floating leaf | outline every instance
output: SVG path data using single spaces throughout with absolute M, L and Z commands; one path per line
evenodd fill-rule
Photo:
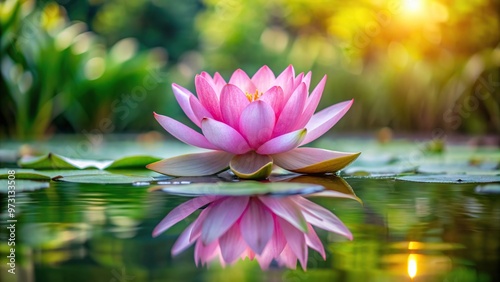
M 103 174 L 89 174 L 71 175 L 58 178 L 59 181 L 77 183 L 83 183 L 106 184 L 130 184 L 136 182 L 150 182 L 155 180 L 151 177 L 132 175 L 126 175 L 107 173 Z
M 396 178 L 398 180 L 415 182 L 432 183 L 485 183 L 500 182 L 500 176 L 480 175 L 472 175 L 458 174 L 454 175 L 444 174 L 440 174 L 438 175 L 414 175 L 404 176 Z
M 342 173 L 346 175 L 363 176 L 389 176 L 396 175 L 409 172 L 413 172 L 417 169 L 416 166 L 412 166 L 399 164 L 395 164 L 393 165 L 371 166 L 354 166 L 344 169 Z
M 500 171 L 496 169 L 496 163 L 486 162 L 479 165 L 472 165 L 465 163 L 459 163 L 447 164 L 449 163 L 441 164 L 428 164 L 422 165 L 416 170 L 420 173 L 437 174 L 460 174 L 483 175 L 500 175 Z
M 0 169 L 0 179 L 6 179 L 11 175 L 10 170 L 16 172 L 12 175 L 14 175 L 15 179 L 21 179 L 42 180 L 49 180 L 53 177 L 43 172 L 38 171 L 31 169 L 6 168 L 4 169 Z
M 90 168 L 105 169 L 140 168 L 144 168 L 149 163 L 160 160 L 159 158 L 148 156 L 133 156 L 125 157 L 115 160 L 91 160 L 70 158 L 52 153 L 48 154 L 43 156 L 22 158 L 19 162 L 19 166 L 24 168 L 41 169 L 86 169 Z
M 167 185 L 151 187 L 149 191 L 163 190 L 162 191 L 178 195 L 194 196 L 209 195 L 225 195 L 232 196 L 255 195 L 263 195 L 267 194 L 274 195 L 283 195 L 306 194 L 314 193 L 324 190 L 323 186 L 309 183 L 269 182 L 250 181 L 230 182 L 206 183 L 200 183 L 181 185 Z
M 14 191 L 17 193 L 27 191 L 32 191 L 49 187 L 49 182 L 40 181 L 24 180 L 14 180 L 14 183 L 10 182 L 6 179 L 0 179 L 0 193 L 8 193 L 8 191 Z M 9 189 L 9 185 L 15 187 L 15 190 L 11 189 Z

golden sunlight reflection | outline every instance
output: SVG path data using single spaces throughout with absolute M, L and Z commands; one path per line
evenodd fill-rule
M 403 0 L 402 7 L 404 10 L 406 12 L 410 14 L 417 14 L 422 13 L 424 9 L 424 5 L 423 0 Z
M 417 273 L 417 258 L 415 254 L 410 254 L 408 257 L 407 267 L 408 275 L 412 280 L 416 275 Z

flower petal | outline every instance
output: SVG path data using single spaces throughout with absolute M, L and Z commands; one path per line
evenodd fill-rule
M 303 232 L 293 226 L 288 222 L 282 218 L 278 218 L 278 221 L 282 229 L 284 235 L 287 241 L 287 245 L 292 251 L 296 256 L 300 262 L 303 269 L 306 269 L 307 265 L 308 251 L 307 245 L 305 241 L 305 237 Z
M 196 123 L 200 128 L 201 126 L 201 121 L 205 118 L 213 118 L 212 114 L 200 103 L 196 97 L 192 96 L 194 97 L 189 97 L 189 102 L 194 114 L 197 121 Z
M 307 245 L 313 249 L 320 253 L 323 259 L 326 260 L 326 255 L 325 250 L 322 243 L 311 224 L 308 223 L 308 233 L 305 234 L 305 240 Z
M 177 255 L 185 250 L 194 243 L 194 240 L 190 240 L 192 229 L 193 231 L 193 227 L 195 224 L 195 222 L 193 222 L 184 230 L 174 244 L 171 251 L 172 256 L 176 256 Z
M 313 115 L 319 103 L 323 93 L 326 82 L 327 76 L 325 75 L 312 92 L 307 100 L 306 106 L 295 127 L 295 129 L 297 129 L 304 128 L 309 121 Z
M 303 232 L 307 232 L 307 223 L 298 205 L 291 198 L 293 197 L 279 198 L 262 196 L 258 198 L 262 202 L 274 213 L 278 216 L 284 219 L 297 228 Z
M 354 100 L 346 101 L 331 106 L 313 115 L 305 127 L 308 129 L 308 134 L 304 140 L 301 145 L 306 144 L 315 140 L 321 136 L 335 125 L 345 114 L 353 104 Z
M 229 84 L 231 84 L 235 85 L 240 88 L 243 92 L 252 94 L 256 92 L 256 87 L 249 77 L 248 76 L 243 70 L 239 69 L 234 72 L 229 81 Z
M 232 158 L 229 165 L 231 170 L 239 177 L 243 179 L 265 179 L 271 174 L 272 170 L 273 161 L 271 157 L 267 155 L 262 155 L 258 154 L 253 151 L 247 153 L 242 155 L 237 155 Z
M 291 129 L 295 128 L 297 121 L 297 117 L 303 110 L 307 96 L 307 91 L 305 83 L 301 83 L 295 90 L 285 105 L 282 111 L 279 116 L 274 129 L 273 136 L 278 136 L 290 132 Z
M 285 100 L 288 100 L 294 89 L 293 84 L 295 76 L 295 71 L 292 65 L 289 65 L 276 79 L 274 84 L 281 87 L 283 89 L 285 96 Z
M 273 86 L 275 80 L 275 76 L 271 69 L 266 65 L 265 65 L 259 69 L 254 75 L 251 80 L 259 91 L 264 92 L 268 90 L 271 86 Z
M 200 261 L 202 266 L 204 266 L 205 265 L 213 259 L 220 253 L 218 240 L 213 241 L 209 244 L 203 244 L 203 242 L 199 240 L 196 243 L 194 253 L 196 267 Z
M 199 119 L 195 113 L 195 111 L 192 106 L 192 103 L 201 105 L 200 103 L 192 93 L 188 90 L 174 83 L 173 85 L 172 83 L 172 88 L 177 101 L 180 106 L 189 119 L 198 126 L 200 126 L 201 119 Z M 195 101 L 190 101 L 192 99 Z
M 299 173 L 313 174 L 314 173 L 322 173 L 335 172 L 343 168 L 348 165 L 358 157 L 361 153 L 347 153 L 314 148 L 298 148 L 284 153 L 272 155 L 275 164 L 287 170 Z
M 225 262 L 230 264 L 236 261 L 240 256 L 246 249 L 247 247 L 240 231 L 240 226 L 237 224 L 233 224 L 230 229 L 219 238 L 219 243 L 222 256 Z M 253 227 L 256 229 L 256 226 Z
M 152 163 L 146 166 L 149 169 L 163 174 L 175 176 L 194 176 L 211 175 L 226 169 L 233 155 L 226 152 L 214 151 L 215 152 L 210 152 L 191 154 L 184 155 L 166 159 Z
M 224 121 L 226 123 L 235 129 L 239 131 L 239 125 L 240 117 L 242 112 L 250 103 L 248 99 L 242 91 L 236 86 L 231 84 L 227 84 L 222 88 L 220 100 L 221 114 Z
M 235 154 L 243 154 L 247 152 L 251 149 L 248 144 L 244 137 L 236 130 L 230 126 L 224 123 L 208 118 L 202 120 L 201 126 L 203 134 L 209 141 L 211 143 L 218 147 L 222 150 Z
M 262 254 L 265 247 L 270 241 L 273 234 L 274 226 L 274 221 L 272 215 L 264 205 L 259 200 L 252 198 L 249 203 L 248 208 L 242 216 L 240 223 L 241 234 L 247 245 L 258 255 Z
M 154 113 L 154 117 L 160 124 L 164 129 L 176 138 L 185 143 L 194 146 L 203 148 L 216 150 L 218 148 L 212 144 L 201 134 L 192 129 L 185 125 L 169 117 L 161 115 Z
M 342 221 L 330 211 L 321 206 L 310 201 L 302 197 L 297 197 L 293 199 L 297 204 L 301 206 L 304 216 L 308 223 L 309 223 L 325 230 L 339 234 L 346 237 L 352 241 L 352 234 Z
M 195 79 L 195 85 L 197 94 L 200 101 L 203 106 L 212 114 L 215 119 L 220 120 L 221 115 L 220 111 L 219 100 L 217 95 L 211 84 L 203 76 L 197 75 Z
M 276 154 L 283 153 L 289 151 L 298 147 L 307 134 L 307 129 L 301 129 L 285 134 L 281 135 L 270 140 L 265 143 L 258 148 L 256 152 L 260 154 Z
M 163 219 L 154 229 L 152 235 L 153 237 L 157 237 L 157 236 L 188 216 L 197 210 L 201 207 L 217 199 L 217 196 L 201 196 L 203 197 L 198 197 L 185 202 L 180 205 L 176 207 L 169 213 Z
M 283 89 L 279 86 L 275 86 L 273 87 L 272 87 L 263 94 L 263 95 L 258 99 L 268 103 L 272 108 L 275 113 L 275 117 L 277 118 L 281 112 L 284 105 L 284 98 Z
M 251 103 L 242 111 L 239 123 L 239 129 L 243 136 L 248 140 L 248 144 L 253 148 L 256 149 L 270 138 L 273 132 L 275 121 L 275 114 L 271 106 L 267 103 L 258 99 L 257 101 Z
M 203 223 L 202 230 L 201 239 L 205 245 L 214 241 L 227 231 L 240 217 L 246 208 L 249 200 L 249 196 L 241 196 L 237 197 L 226 197 L 212 204 L 210 213 Z
M 216 93 L 220 93 L 223 87 L 223 86 L 227 84 L 223 77 L 217 72 L 216 71 L 213 78 L 215 86 L 214 91 L 215 89 Z

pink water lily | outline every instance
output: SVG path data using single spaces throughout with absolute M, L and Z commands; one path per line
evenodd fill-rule
M 295 269 L 298 259 L 303 269 L 307 269 L 308 247 L 314 249 L 326 260 L 325 251 L 321 241 L 314 230 L 313 225 L 322 229 L 340 234 L 352 240 L 352 234 L 344 224 L 330 211 L 299 195 L 284 197 L 256 196 L 218 196 L 213 195 L 194 198 L 174 208 L 156 227 L 153 232 L 153 237 L 157 236 L 202 207 L 206 206 L 201 212 L 196 220 L 185 229 L 173 246 L 171 252 L 175 256 L 195 244 L 194 256 L 196 264 L 204 265 L 218 259 L 222 266 L 233 263 L 240 259 L 257 260 L 262 269 L 267 269 L 273 260 L 282 266 Z
M 155 117 L 165 130 L 178 139 L 188 144 L 214 151 L 195 154 L 190 154 L 162 160 L 148 165 L 149 169 L 168 175 L 179 176 L 187 176 L 210 175 L 230 168 L 239 178 L 260 179 L 270 176 L 273 164 L 297 173 L 325 173 L 338 171 L 356 159 L 359 153 L 348 153 L 312 148 L 297 148 L 315 140 L 333 127 L 352 105 L 353 100 L 342 102 L 331 106 L 314 114 L 323 92 L 326 81 L 326 75 L 309 95 L 311 73 L 295 75 L 294 67 L 290 66 L 276 77 L 267 66 L 263 66 L 250 78 L 243 70 L 236 70 L 227 83 L 218 72 L 213 77 L 204 71 L 195 77 L 196 96 L 181 86 L 173 84 L 173 92 L 180 106 L 191 121 L 201 129 L 201 133 L 169 117 L 154 113 Z

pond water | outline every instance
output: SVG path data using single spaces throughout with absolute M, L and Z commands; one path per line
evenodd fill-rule
M 2 267 L 2 281 L 327 281 L 410 281 L 408 266 L 416 268 L 415 281 L 498 281 L 500 277 L 497 273 L 500 262 L 500 197 L 476 192 L 477 184 L 428 184 L 379 179 L 346 178 L 364 204 L 349 199 L 327 198 L 316 198 L 312 200 L 329 209 L 341 219 L 353 234 L 352 242 L 339 235 L 316 229 L 326 251 L 326 262 L 315 251 L 309 251 L 307 271 L 300 269 L 293 270 L 272 265 L 264 272 L 255 261 L 240 261 L 222 268 L 217 262 L 205 267 L 195 267 L 192 247 L 175 257 L 171 256 L 170 251 L 179 234 L 196 218 L 196 212 L 156 238 L 152 238 L 152 230 L 173 208 L 190 199 L 161 192 L 149 192 L 141 186 L 56 183 L 45 189 L 18 194 L 17 202 L 16 275 L 9 275 L 4 263 Z M 6 232 L 2 230 L 2 257 L 5 258 Z
M 383 152 L 364 143 L 349 141 L 338 146 L 363 148 L 364 158 L 350 166 L 342 175 L 354 193 L 344 197 L 307 197 L 310 195 L 267 195 L 277 202 L 286 201 L 292 197 L 304 197 L 336 215 L 352 234 L 352 241 L 338 234 L 314 228 L 325 251 L 326 259 L 318 252 L 309 247 L 305 271 L 298 262 L 281 265 L 273 260 L 264 271 L 256 260 L 237 260 L 224 266 L 217 259 L 196 267 L 195 260 L 196 246 L 191 246 L 175 256 L 170 253 L 180 234 L 194 224 L 212 204 L 203 204 L 191 214 L 164 232 L 152 236 L 153 230 L 173 209 L 195 197 L 168 193 L 161 190 L 150 191 L 151 185 L 113 184 L 87 183 L 104 175 L 112 182 L 129 181 L 118 173 L 112 177 L 105 171 L 87 170 L 65 178 L 68 182 L 57 180 L 17 190 L 15 213 L 15 275 L 8 272 L 10 249 L 8 239 L 12 232 L 9 228 L 8 196 L 4 190 L 0 196 L 2 226 L 0 232 L 0 281 L 99 281 L 112 282 L 135 281 L 424 281 L 500 281 L 500 204 L 498 164 L 500 160 L 498 148 L 486 152 L 481 149 L 465 150 L 461 147 L 449 147 L 445 155 L 425 157 L 417 164 L 394 160 L 391 155 L 400 155 L 409 147 L 393 146 Z M 297 182 L 329 183 L 340 179 L 333 176 L 323 176 Z M 113 158 L 118 157 L 121 146 L 114 144 L 100 148 Z M 264 229 L 258 221 L 246 229 L 252 234 Z M 145 177 L 158 177 L 144 170 L 136 170 L 132 173 Z M 136 148 L 136 152 L 156 152 L 158 147 Z M 402 175 L 410 178 L 416 174 L 422 178 L 415 182 L 397 178 Z M 224 208 L 224 213 L 230 216 L 238 206 Z M 57 153 L 57 144 L 52 143 L 48 150 Z M 200 183 L 213 182 L 213 178 L 201 178 Z M 181 187 L 189 182 L 181 179 L 175 187 Z M 5 148 L 17 148 L 18 144 L 6 144 Z M 313 224 L 314 218 L 306 215 L 306 221 Z M 12 167 L 12 162 L 3 163 L 2 167 Z M 282 231 L 290 244 L 289 233 Z M 496 184 L 482 184 L 477 182 L 496 182 Z M 232 242 L 235 250 L 241 246 Z M 342 194 L 349 190 L 341 187 Z M 443 171 L 453 174 L 443 176 Z M 432 177 L 425 178 L 430 172 Z

